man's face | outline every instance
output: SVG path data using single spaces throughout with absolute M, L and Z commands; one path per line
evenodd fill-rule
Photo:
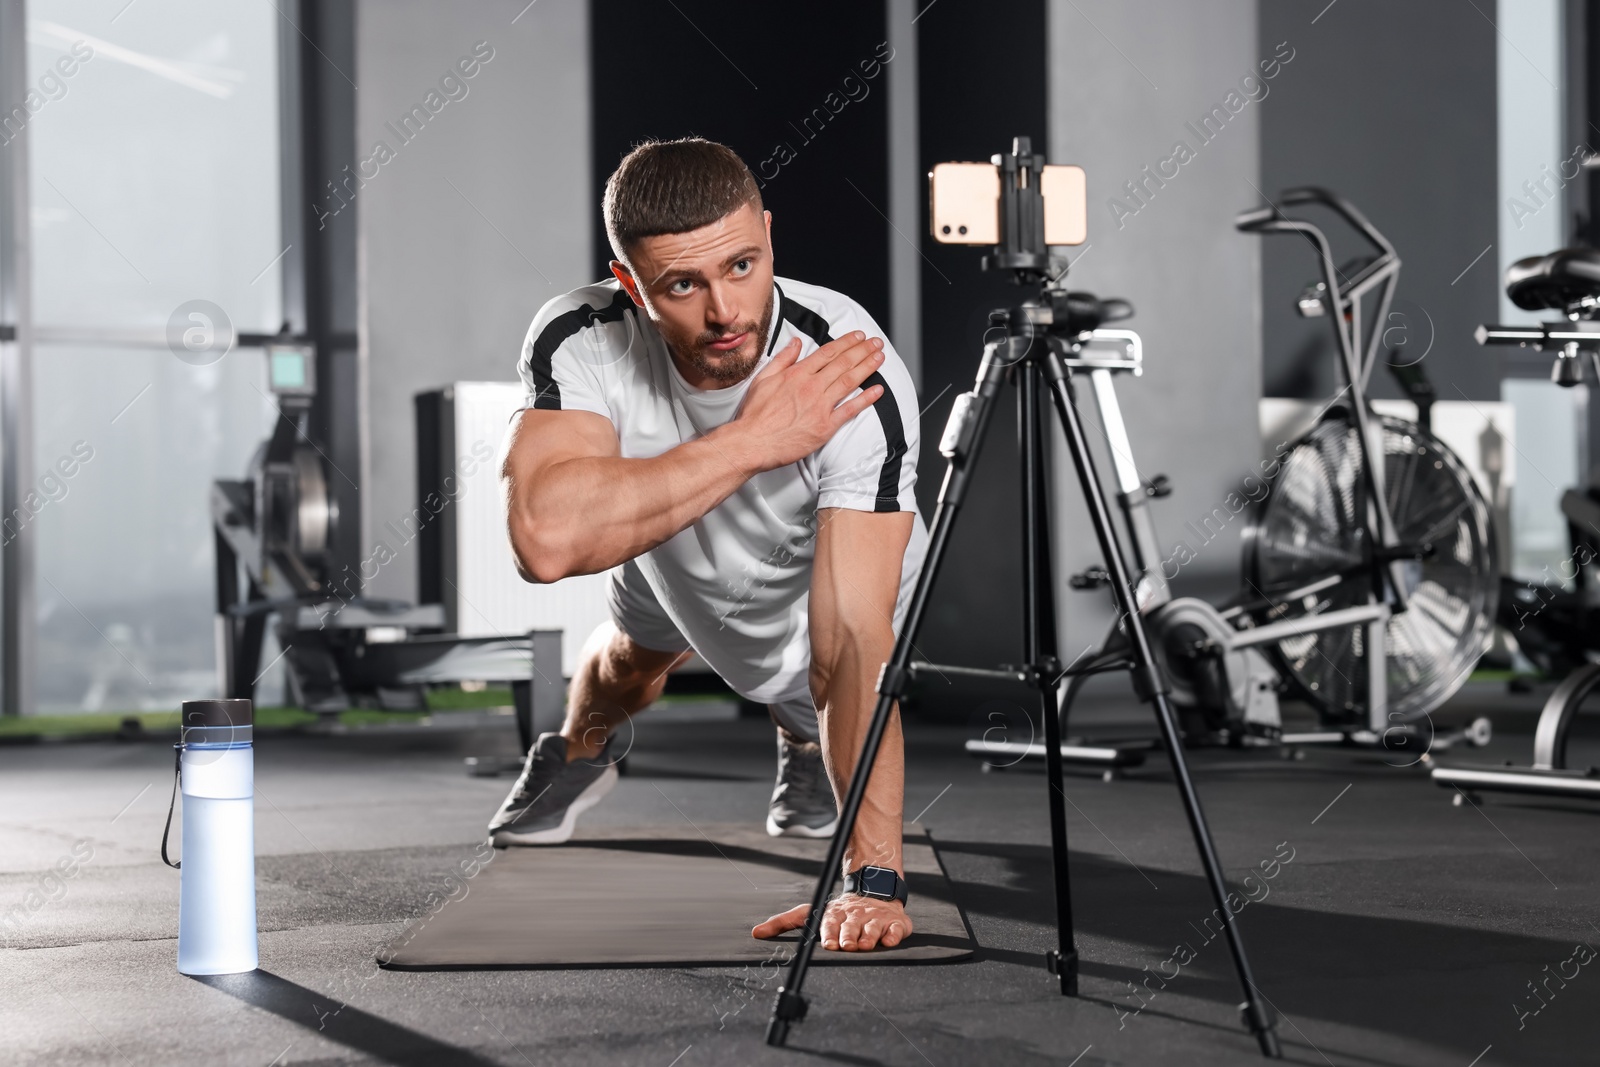
M 631 265 L 612 260 L 612 271 L 637 304 L 644 307 L 664 337 L 681 373 L 698 388 L 721 388 L 741 382 L 751 374 L 765 350 L 774 296 L 769 214 L 747 204 L 709 225 L 689 232 L 641 239 L 629 252 Z

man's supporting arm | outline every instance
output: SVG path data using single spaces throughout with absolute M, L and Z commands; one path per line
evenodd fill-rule
M 820 513 L 810 598 L 811 682 L 820 722 L 823 753 L 836 796 L 842 802 L 855 768 L 877 699 L 876 686 L 881 667 L 890 657 L 894 641 L 893 618 L 900 583 L 903 557 L 916 518 L 913 512 L 879 513 L 827 508 Z M 869 865 L 891 868 L 904 877 L 902 854 L 904 759 L 898 707 L 886 729 L 857 821 L 847 846 L 842 874 Z M 911 921 L 900 903 L 851 895 L 831 901 L 821 927 L 822 946 L 830 949 L 861 950 L 898 944 L 911 930 Z M 769 937 L 804 924 L 810 905 L 803 904 L 754 928 L 755 937 Z
M 511 543 L 520 574 L 529 581 L 552 582 L 571 575 L 599 572 L 631 559 L 671 538 L 722 502 L 754 474 L 791 463 L 816 450 L 842 426 L 882 395 L 877 385 L 845 401 L 882 362 L 881 341 L 857 332 L 824 347 L 798 363 L 799 341 L 784 347 L 751 383 L 735 420 L 651 459 L 621 458 L 616 430 L 606 418 L 589 412 L 525 410 L 515 425 L 502 471 Z

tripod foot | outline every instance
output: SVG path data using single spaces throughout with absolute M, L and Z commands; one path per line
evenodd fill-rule
M 1264 1058 L 1281 1059 L 1282 1055 L 1278 1038 L 1275 1031 L 1269 1029 L 1256 1033 L 1258 1043 Z
M 773 1008 L 766 1033 L 766 1042 L 769 1046 L 780 1047 L 785 1044 L 788 1034 L 790 1023 L 803 1020 L 807 1011 L 807 1002 L 801 994 L 780 987 Z
M 1078 956 L 1074 951 L 1064 959 L 1060 951 L 1052 950 L 1045 954 L 1046 969 L 1059 977 L 1062 995 L 1075 997 L 1078 993 Z
M 1246 1026 L 1256 1037 L 1263 1056 L 1267 1058 L 1281 1058 L 1281 1049 L 1274 1027 L 1274 1020 L 1270 1011 L 1263 1003 L 1252 1001 L 1239 1004 L 1239 1012 L 1242 1020 Z

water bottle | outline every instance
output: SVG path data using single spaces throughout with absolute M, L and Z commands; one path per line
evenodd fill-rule
M 183 799 L 178 951 L 178 972 L 190 975 L 230 974 L 255 970 L 258 964 L 253 841 L 253 709 L 249 699 L 213 699 L 183 702 L 181 719 L 180 778 Z

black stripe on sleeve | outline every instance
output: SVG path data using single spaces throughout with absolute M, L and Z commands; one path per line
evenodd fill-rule
M 620 321 L 633 302 L 626 291 L 619 288 L 613 299 L 606 307 L 599 309 L 587 304 L 557 316 L 550 321 L 532 344 L 529 359 L 530 376 L 536 392 L 532 408 L 539 410 L 561 410 L 560 389 L 553 376 L 552 365 L 553 356 L 563 343 L 583 329 L 599 324 Z
M 886 455 L 880 471 L 878 488 L 873 511 L 881 513 L 901 511 L 898 496 L 902 458 L 908 450 L 901 413 L 893 392 L 880 372 L 875 372 L 863 381 L 863 388 L 880 384 L 884 392 L 872 406 L 880 422 L 885 441 Z M 833 341 L 828 323 L 816 312 L 787 297 L 780 288 L 781 316 L 820 346 Z
M 875 372 L 863 381 L 863 388 L 878 385 L 883 386 L 883 394 L 872 405 L 879 418 L 885 440 L 886 456 L 880 471 L 879 485 L 874 508 L 874 512 L 897 512 L 901 510 L 898 499 L 901 461 L 908 449 L 900 410 L 893 392 L 880 372 Z
M 789 322 L 812 339 L 819 347 L 833 341 L 828 324 L 818 313 L 788 297 L 779 286 L 778 291 L 781 303 L 780 317 Z

